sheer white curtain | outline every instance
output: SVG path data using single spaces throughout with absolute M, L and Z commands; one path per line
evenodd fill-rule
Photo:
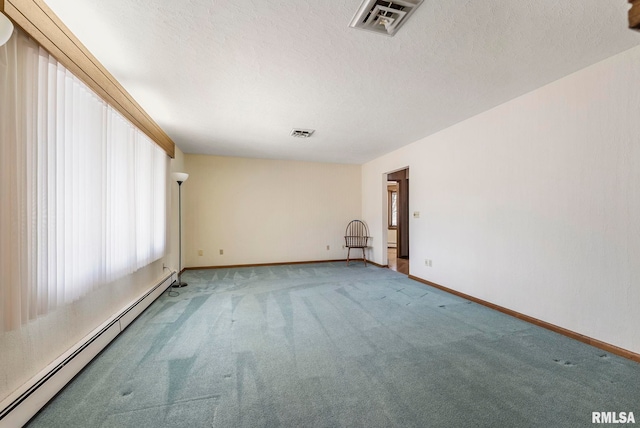
M 144 134 L 103 101 L 27 36 L 16 30 L 9 42 L 0 48 L 0 198 L 0 332 L 14 328 L 61 305 L 74 301 L 97 287 L 122 277 L 160 258 L 166 248 L 167 155 Z

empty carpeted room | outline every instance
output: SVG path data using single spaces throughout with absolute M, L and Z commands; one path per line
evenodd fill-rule
M 640 417 L 640 49 L 640 1 L 583 0 L 523 2 L 496 0 L 187 1 L 3 0 L 0 9 L 0 427 L 534 427 L 633 426 Z M 360 220 L 354 244 L 350 221 Z

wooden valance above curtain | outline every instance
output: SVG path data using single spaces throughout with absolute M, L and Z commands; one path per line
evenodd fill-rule
M 157 144 L 173 159 L 175 151 L 175 144 L 171 139 L 107 70 L 99 62 L 42 0 L 0 0 L 0 10 L 11 19 L 44 48 L 58 61 L 80 79 L 108 103 L 148 136 Z

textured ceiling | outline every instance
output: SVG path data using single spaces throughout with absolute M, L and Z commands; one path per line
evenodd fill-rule
M 45 0 L 50 7 L 186 153 L 352 163 L 362 163 L 440 130 L 603 59 L 640 44 L 640 34 L 627 30 L 627 0 L 540 0 L 529 2 L 509 0 L 426 0 L 393 38 L 351 28 L 347 26 L 362 1 L 358 0 L 182 0 Z M 293 127 L 316 129 L 312 138 L 301 139 L 288 136 Z

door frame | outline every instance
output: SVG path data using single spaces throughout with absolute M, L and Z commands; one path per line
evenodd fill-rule
M 396 181 L 398 184 L 398 216 L 397 239 L 397 258 L 410 259 L 409 246 L 410 233 L 409 210 L 409 167 L 407 167 L 387 174 L 387 181 Z

